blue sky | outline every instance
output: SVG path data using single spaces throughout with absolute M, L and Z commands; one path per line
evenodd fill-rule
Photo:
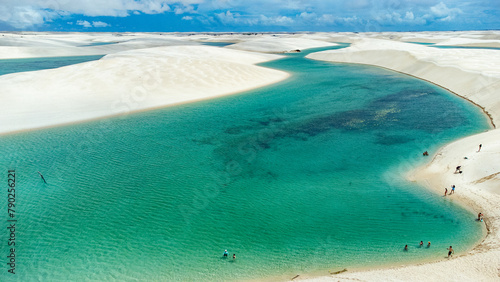
M 107 32 L 114 31 L 149 32 L 232 31 L 355 31 L 359 32 L 372 31 L 413 31 L 436 30 L 467 30 L 500 29 L 500 0 L 346 0 L 245 0 L 183 0 L 179 1 L 165 0 L 0 0 L 0 30 L 66 31 Z

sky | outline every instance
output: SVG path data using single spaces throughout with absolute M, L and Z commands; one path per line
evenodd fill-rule
M 0 0 L 0 31 L 72 31 L 95 32 L 251 32 L 340 31 L 368 32 L 391 31 L 473 30 L 500 29 L 500 0 L 327 0 L 182 0 L 178 1 L 172 0 Z

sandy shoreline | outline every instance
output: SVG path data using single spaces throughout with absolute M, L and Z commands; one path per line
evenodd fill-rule
M 455 201 L 472 211 L 485 213 L 485 222 L 488 230 L 485 239 L 466 254 L 449 260 L 406 266 L 345 273 L 330 276 L 311 279 L 313 281 L 345 281 L 349 280 L 374 281 L 498 281 L 500 273 L 500 237 L 498 231 L 500 223 L 500 129 L 493 129 L 486 132 L 458 140 L 445 146 L 433 155 L 431 162 L 409 173 L 408 179 L 426 187 L 441 196 L 445 188 L 455 184 L 458 192 L 445 200 Z M 443 50 L 386 40 L 370 39 L 355 40 L 352 46 L 346 49 L 310 54 L 309 58 L 336 62 L 355 63 L 379 66 L 423 79 L 445 88 L 479 106 L 489 117 L 493 125 L 500 119 L 500 98 L 496 93 L 496 89 L 500 82 L 499 54 L 492 50 Z M 459 164 L 464 173 L 455 175 L 454 170 Z M 484 145 L 478 153 L 479 144 Z

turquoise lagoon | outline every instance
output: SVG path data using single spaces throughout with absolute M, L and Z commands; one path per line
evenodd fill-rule
M 95 55 L 91 56 L 78 56 L 58 57 L 36 58 L 9 59 L 0 60 L 0 75 L 3 75 L 11 73 L 33 71 L 45 69 L 51 69 L 84 62 L 96 60 L 100 59 L 103 55 Z
M 305 52 L 287 55 L 284 59 L 262 64 L 267 67 L 280 69 L 292 73 L 291 78 L 277 84 L 240 94 L 194 103 L 75 125 L 5 136 L 0 139 L 0 166 L 3 170 L 0 183 L 4 183 L 0 213 L 7 219 L 7 169 L 15 169 L 17 178 L 16 211 L 16 275 L 8 274 L 6 264 L 2 267 L 0 277 L 21 281 L 115 280 L 172 281 L 239 280 L 273 278 L 289 279 L 298 274 L 328 274 L 328 271 L 441 259 L 446 255 L 446 247 L 452 245 L 457 252 L 465 251 L 481 238 L 482 230 L 472 214 L 443 197 L 404 180 L 404 173 L 427 160 L 421 153 L 427 149 L 432 155 L 440 146 L 455 139 L 488 129 L 488 122 L 478 109 L 435 85 L 397 73 L 374 67 L 323 62 L 304 59 Z M 0 236 L 3 262 L 8 254 L 8 230 L 4 229 Z M 221 257 L 225 249 L 237 256 L 235 261 Z M 433 242 L 431 248 L 418 248 L 420 240 Z M 44 173 L 47 184 L 43 183 L 36 171 Z M 407 243 L 410 251 L 402 251 Z
M 421 45 L 424 45 L 430 47 L 438 48 L 443 49 L 479 49 L 496 50 L 500 50 L 500 48 L 496 47 L 491 47 L 471 46 L 465 46 L 445 45 L 434 45 L 437 43 L 432 43 L 414 42 L 406 42 L 409 43 Z

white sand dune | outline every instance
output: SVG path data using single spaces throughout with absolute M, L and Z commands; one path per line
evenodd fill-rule
M 279 53 L 292 52 L 296 50 L 301 50 L 305 49 L 331 46 L 335 46 L 337 44 L 324 41 L 317 40 L 304 38 L 299 38 L 291 37 L 287 36 L 275 36 L 259 37 L 251 39 L 235 44 L 227 46 L 226 48 L 243 50 L 259 52 L 272 53 Z
M 472 211 L 484 213 L 488 231 L 485 240 L 468 253 L 449 260 L 437 262 L 375 270 L 348 272 L 336 275 L 311 279 L 313 281 L 491 281 L 500 281 L 500 129 L 494 129 L 487 132 L 465 138 L 449 144 L 436 153 L 429 164 L 410 173 L 408 178 L 428 187 L 441 196 L 445 187 L 456 185 L 457 193 L 444 200 L 459 202 Z M 350 48 L 310 54 L 309 58 L 337 62 L 366 64 L 380 66 L 427 80 L 448 89 L 480 106 L 492 119 L 493 123 L 500 124 L 500 96 L 498 92 L 500 88 L 500 51 L 495 50 L 457 49 L 440 49 L 405 43 L 376 39 L 364 39 L 357 40 Z M 463 174 L 455 174 L 455 167 L 461 165 Z M 477 152 L 479 143 L 483 145 L 481 151 Z
M 341 36 L 334 36 L 330 33 L 287 33 L 279 34 L 257 33 L 206 33 L 202 34 L 178 34 L 178 38 L 185 40 L 188 40 L 200 42 L 224 42 L 235 43 L 225 48 L 267 53 L 282 53 L 291 52 L 298 50 L 331 46 L 335 46 L 334 39 Z
M 473 42 L 485 47 L 492 41 L 496 41 L 500 40 L 500 31 L 496 30 L 487 30 L 483 31 L 447 31 L 425 32 L 393 32 L 369 33 L 371 38 L 387 39 L 405 42 L 414 42 L 433 43 L 445 45 L 453 45 L 468 44 Z
M 483 40 L 464 38 L 449 38 L 451 39 L 444 40 L 439 42 L 434 45 L 439 46 L 455 46 L 474 47 L 485 47 L 500 48 L 500 40 Z
M 110 54 L 123 51 L 138 49 L 166 46 L 193 45 L 198 45 L 200 44 L 192 41 L 185 40 L 181 37 L 177 37 L 172 35 L 148 34 L 113 34 L 109 33 L 99 34 L 81 34 L 67 33 L 55 34 L 51 33 L 45 34 L 22 34 L 2 33 L 0 37 L 0 59 L 28 58 L 37 57 L 81 56 L 92 55 L 101 55 Z M 104 45 L 92 45 L 98 43 L 112 43 Z
M 224 33 L 191 34 L 181 33 L 169 34 L 155 33 L 0 33 L 0 59 L 67 56 L 101 55 L 130 50 L 165 46 L 198 45 L 202 42 L 229 42 L 236 43 L 226 48 L 267 53 L 283 53 L 298 50 L 337 45 L 331 41 L 344 36 L 333 37 L 329 34 L 290 34 Z M 94 45 L 97 43 L 112 43 L 105 45 Z
M 256 66 L 254 64 L 280 58 L 278 55 L 263 54 L 205 46 L 173 46 L 126 51 L 106 56 L 100 60 L 48 70 L 12 74 L 0 76 L 0 101 L 0 134 L 88 120 L 127 113 L 235 93 L 277 82 L 288 77 L 288 73 Z
M 310 39 L 316 39 L 331 42 L 346 42 L 351 43 L 363 38 L 382 39 L 394 41 L 407 42 L 430 43 L 434 43 L 438 45 L 470 46 L 477 47 L 496 47 L 500 40 L 500 31 L 496 30 L 488 30 L 484 31 L 451 31 L 429 32 L 370 32 L 356 33 L 350 32 L 305 34 L 303 35 Z

